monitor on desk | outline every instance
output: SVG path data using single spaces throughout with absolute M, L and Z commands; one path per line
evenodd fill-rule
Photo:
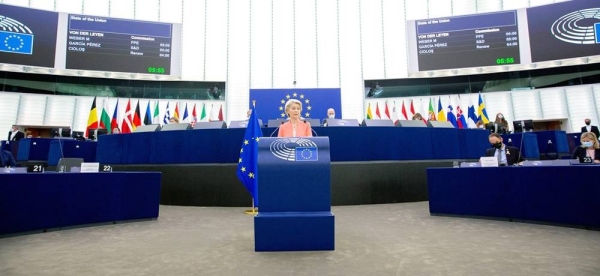
M 324 126 L 331 127 L 356 127 L 360 126 L 360 125 L 357 119 L 324 119 L 323 124 Z
M 97 140 L 98 138 L 98 136 L 108 134 L 108 130 L 104 128 L 100 128 L 96 129 L 89 129 L 88 138 L 91 140 Z
M 498 123 L 490 122 L 486 124 L 485 125 L 485 129 L 490 133 L 505 134 L 506 134 L 506 130 L 501 127 Z
M 533 122 L 530 118 L 529 120 L 522 120 L 516 121 L 518 120 L 513 121 L 513 125 L 514 133 L 528 132 L 533 131 Z
M 275 119 L 269 119 L 267 125 L 267 127 L 279 127 L 281 124 L 285 123 L 285 120 Z
M 51 128 L 50 131 L 50 135 L 52 138 L 59 137 L 71 137 L 71 129 L 69 128 Z
M 229 127 L 230 128 L 246 128 L 248 124 L 248 120 L 244 120 L 242 121 L 231 121 Z M 260 126 L 263 127 L 263 124 L 261 119 L 258 119 L 259 123 Z
M 85 139 L 84 136 L 84 132 L 82 131 L 73 131 L 71 135 L 71 137 L 79 140 L 81 139 Z

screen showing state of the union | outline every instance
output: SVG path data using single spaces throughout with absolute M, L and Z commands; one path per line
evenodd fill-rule
M 419 71 L 473 67 L 512 64 L 520 64 L 518 25 L 516 11 L 503 12 L 423 20 L 414 21 L 418 67 Z
M 83 15 L 69 14 L 68 19 L 67 47 L 66 58 L 66 69 L 95 70 L 100 71 L 171 75 L 173 24 L 157 22 L 149 22 Z

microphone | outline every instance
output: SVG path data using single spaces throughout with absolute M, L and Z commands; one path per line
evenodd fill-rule
M 318 137 L 318 134 L 317 133 L 312 127 L 305 119 L 304 122 L 309 125 L 309 127 L 314 135 L 314 137 Z
M 517 162 L 513 165 L 517 166 L 520 162 L 520 160 L 522 152 L 523 144 L 524 140 L 524 136 L 525 132 L 522 132 L 522 135 L 519 149 L 519 153 L 517 157 Z
M 278 125 L 274 131 L 273 131 L 269 137 L 273 137 L 273 136 L 279 129 L 284 122 L 285 121 L 282 121 L 279 126 Z

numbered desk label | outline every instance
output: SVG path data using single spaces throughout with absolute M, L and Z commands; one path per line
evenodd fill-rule
M 113 171 L 113 167 L 111 165 L 107 164 L 100 164 L 100 172 L 111 172 Z
M 35 165 L 28 165 L 27 170 L 28 173 L 42 173 L 44 172 L 46 167 L 45 165 L 37 164 Z

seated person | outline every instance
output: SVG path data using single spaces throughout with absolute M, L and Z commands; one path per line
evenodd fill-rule
M 120 133 L 120 129 L 118 127 L 115 127 L 114 129 L 113 127 L 112 134 L 119 134 Z
M 412 120 L 423 120 L 423 118 L 421 114 L 419 113 L 415 113 L 413 117 L 412 116 Z
M 333 108 L 329 108 L 327 111 L 327 116 L 324 120 L 323 118 L 323 126 L 327 126 L 327 120 L 330 119 L 335 119 L 335 110 Z
M 519 149 L 516 147 L 506 145 L 503 143 L 503 139 L 499 134 L 495 133 L 491 133 L 488 137 L 489 141 L 493 148 L 486 150 L 486 156 L 494 156 L 498 158 L 498 162 L 499 166 L 509 166 L 517 164 L 521 165 L 524 160 L 523 156 L 520 153 Z
M 573 153 L 572 159 L 579 159 L 580 163 L 584 163 L 586 158 L 594 163 L 600 163 L 600 146 L 597 138 L 595 134 L 591 132 L 586 132 L 581 135 L 580 142 L 581 140 L 581 146 L 578 146 Z
M 285 112 L 288 116 L 289 120 L 282 124 L 279 129 L 278 133 L 278 137 L 312 137 L 312 131 L 310 123 L 301 120 L 300 115 L 302 111 L 302 104 L 299 100 L 291 99 L 286 102 L 285 108 Z
M 171 124 L 175 123 L 179 123 L 179 119 L 175 117 L 171 117 L 169 120 L 170 125 Z
M 485 127 L 485 125 L 483 121 L 482 120 L 478 120 L 476 123 L 476 128 L 480 129 L 484 129 Z
M 507 120 L 504 117 L 502 113 L 498 113 L 496 116 L 494 123 L 496 128 L 495 131 L 497 133 L 504 134 L 509 132 L 509 128 Z
M 6 150 L 0 150 L 0 166 L 1 168 L 8 167 L 16 167 L 16 162 L 11 152 Z

